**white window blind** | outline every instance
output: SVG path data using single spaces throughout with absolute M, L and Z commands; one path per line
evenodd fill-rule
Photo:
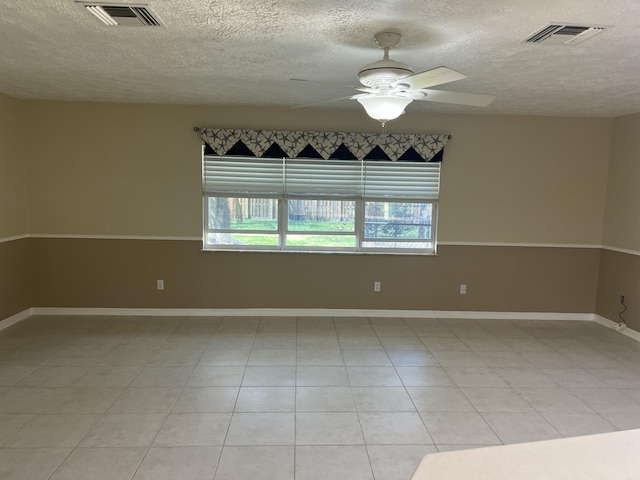
M 437 200 L 439 195 L 440 171 L 440 163 L 411 162 L 368 161 L 281 159 L 269 159 L 245 157 L 227 157 L 205 156 L 203 163 L 203 192 L 211 194 L 228 194 L 314 196 L 344 196 L 373 199 L 390 199 Z
M 362 174 L 363 167 L 362 162 L 354 161 L 311 160 L 287 159 L 285 163 L 285 192 L 290 195 L 303 195 L 362 196 Z
M 390 198 L 424 200 L 437 200 L 439 195 L 440 169 L 440 163 L 412 162 L 376 162 L 366 161 L 365 165 L 364 178 L 364 198 Z
M 205 193 L 265 194 L 270 195 L 280 195 L 284 193 L 283 172 L 283 159 L 269 159 L 245 157 L 221 157 L 205 156 L 203 163 L 203 189 Z

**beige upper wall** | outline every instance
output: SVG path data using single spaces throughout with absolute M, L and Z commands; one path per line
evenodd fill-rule
M 603 241 L 604 245 L 619 248 L 640 251 L 640 186 L 640 114 L 615 118 L 614 125 L 607 191 Z
M 24 102 L 0 94 L 0 239 L 27 234 L 27 210 L 25 182 L 24 141 L 25 141 Z
M 29 232 L 36 234 L 61 234 L 201 237 L 200 139 L 193 126 L 303 130 L 379 131 L 379 125 L 357 109 L 349 112 L 263 108 L 136 105 L 32 101 L 26 102 L 31 132 L 37 132 L 37 141 L 29 142 L 28 189 L 31 206 Z M 527 117 L 472 115 L 437 115 L 409 113 L 388 125 L 390 133 L 449 133 L 454 137 L 445 150 L 438 239 L 443 242 L 490 242 L 600 245 L 601 238 L 612 121 L 607 119 Z

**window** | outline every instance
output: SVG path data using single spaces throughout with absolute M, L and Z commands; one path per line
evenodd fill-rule
M 204 250 L 242 250 L 431 253 L 435 250 L 435 231 L 440 169 L 440 163 L 335 160 L 276 159 L 205 156 L 203 162 Z

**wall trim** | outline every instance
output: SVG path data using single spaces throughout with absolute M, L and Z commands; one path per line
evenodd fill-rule
M 32 307 L 27 309 L 23 311 L 6 318 L 0 321 L 0 331 L 7 328 L 28 318 L 34 314 Z
M 93 308 L 58 307 L 33 307 L 33 315 L 57 315 L 144 316 L 328 316 L 339 317 L 343 316 L 360 317 L 391 317 L 414 318 L 490 319 L 539 320 L 580 321 L 594 321 L 594 313 L 515 312 L 461 311 L 411 310 L 346 309 L 280 308 L 252 308 L 244 309 L 240 308 L 220 309 L 174 308 Z
M 628 337 L 640 342 L 640 332 L 625 326 L 620 328 L 617 323 L 599 315 L 590 313 L 516 312 L 460 311 L 410 310 L 329 309 L 292 309 L 278 308 L 244 309 L 193 309 L 185 308 L 181 309 L 129 308 L 84 308 L 62 307 L 33 307 L 0 321 L 0 331 L 35 315 L 50 316 L 205 316 L 317 316 L 388 317 L 411 318 L 474 319 L 538 320 L 547 321 L 594 321 L 599 324 L 612 329 Z
M 614 247 L 608 246 L 601 247 L 605 250 L 613 251 L 615 252 L 638 256 L 640 256 L 640 251 L 633 250 Z
M 544 243 L 520 243 L 498 242 L 455 242 L 439 241 L 436 243 L 440 246 L 469 246 L 492 247 L 526 247 L 549 248 L 571 248 L 594 249 L 604 248 L 600 245 L 584 244 L 566 244 Z
M 29 238 L 29 235 L 27 234 L 21 234 L 23 235 L 19 235 L 8 237 L 6 237 L 0 238 L 0 243 L 10 242 L 13 241 Z
M 606 327 L 611 328 L 622 334 L 635 340 L 640 342 L 640 332 L 632 329 L 626 326 L 620 327 L 618 323 L 596 314 L 594 316 L 594 321 Z
M 465 246 L 488 247 L 514 247 L 537 248 L 563 248 L 586 249 L 601 249 L 633 255 L 640 256 L 640 251 L 603 245 L 587 244 L 572 244 L 538 243 L 498 242 L 467 242 L 445 241 L 438 241 L 437 246 Z M 177 241 L 202 241 L 202 237 L 182 236 L 155 236 L 133 235 L 105 235 L 83 234 L 25 234 L 15 236 L 0 238 L 0 243 L 30 238 L 59 239 L 95 239 L 118 240 L 154 240 Z
M 32 238 L 61 239 L 96 239 L 119 240 L 154 240 L 177 241 L 202 241 L 202 236 L 198 237 L 166 236 L 138 236 L 116 235 L 94 235 L 72 234 L 31 234 L 27 237 Z

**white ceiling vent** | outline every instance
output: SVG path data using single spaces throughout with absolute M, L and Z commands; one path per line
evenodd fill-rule
M 138 27 L 149 26 L 162 26 L 156 15 L 151 11 L 147 5 L 141 4 L 134 5 L 98 3 L 90 3 L 83 1 L 77 1 L 96 17 L 105 24 L 111 26 L 134 26 Z
M 523 43 L 532 43 L 548 45 L 576 45 L 594 36 L 603 31 L 605 27 L 592 25 L 580 25 L 560 23 L 552 23 L 531 35 Z

